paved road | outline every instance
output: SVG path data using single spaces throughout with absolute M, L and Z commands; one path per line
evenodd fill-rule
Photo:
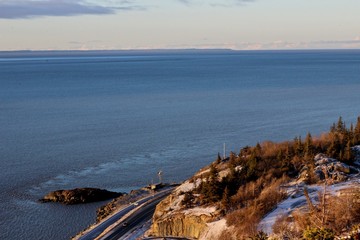
M 137 207 L 133 204 L 130 205 L 122 209 L 118 212 L 109 218 L 105 220 L 93 229 L 88 232 L 79 238 L 79 240 L 92 240 L 96 238 L 102 233 L 110 226 L 115 223 L 119 220 L 126 214 Z M 173 187 L 160 192 L 154 194 L 144 198 L 136 202 L 138 206 L 147 202 L 151 202 L 159 197 L 162 199 L 169 195 L 173 189 Z M 156 204 L 153 208 L 154 210 L 155 208 Z
M 126 234 L 132 231 L 138 226 L 143 224 L 152 218 L 154 212 L 157 204 L 168 195 L 166 194 L 167 195 L 162 195 L 158 197 L 156 197 L 137 210 L 118 225 L 107 234 L 103 237 L 99 239 L 104 240 L 115 240 L 120 239 Z

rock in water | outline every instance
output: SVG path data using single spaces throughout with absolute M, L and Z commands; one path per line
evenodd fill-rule
M 67 190 L 59 190 L 51 192 L 45 196 L 44 197 L 44 198 L 39 200 L 42 202 L 57 202 L 69 205 L 94 202 L 107 200 L 109 199 L 118 197 L 122 195 L 122 193 L 113 192 L 102 189 L 92 188 L 75 188 L 77 189 Z

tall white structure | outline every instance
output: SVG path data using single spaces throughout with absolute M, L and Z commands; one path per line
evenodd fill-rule
M 163 173 L 161 169 L 158 173 L 159 181 L 159 183 L 162 183 L 162 177 Z

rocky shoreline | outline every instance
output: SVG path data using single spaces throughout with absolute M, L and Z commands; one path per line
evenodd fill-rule
M 128 194 L 124 194 L 120 196 L 113 199 L 113 200 L 97 209 L 96 214 L 96 223 L 98 223 L 105 218 L 113 213 L 118 209 L 129 204 L 136 201 L 141 198 L 150 194 L 151 194 L 151 190 L 147 188 L 141 188 L 143 189 L 133 190 Z

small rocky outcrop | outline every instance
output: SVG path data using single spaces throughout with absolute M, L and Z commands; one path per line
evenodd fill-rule
M 325 179 L 325 174 L 327 174 L 327 177 L 332 179 L 337 182 L 340 182 L 346 180 L 351 172 L 351 168 L 350 166 L 335 159 L 327 157 L 325 154 L 317 154 L 314 159 L 315 163 L 315 173 L 317 177 L 321 180 Z
M 314 159 L 315 168 L 313 169 L 315 176 L 317 180 L 323 180 L 326 178 L 331 179 L 335 182 L 341 182 L 347 180 L 350 175 L 348 174 L 357 173 L 358 169 L 352 166 L 350 166 L 336 159 L 328 157 L 327 155 L 320 153 L 315 156 Z M 299 177 L 300 181 L 306 181 L 309 176 L 309 167 L 305 166 L 301 171 Z
M 122 195 L 122 193 L 113 192 L 102 189 L 92 188 L 77 188 L 70 190 L 59 190 L 51 192 L 46 195 L 41 199 L 39 201 L 44 203 L 49 202 L 56 202 L 68 205 L 95 202 L 108 200 L 109 199 L 118 197 Z

